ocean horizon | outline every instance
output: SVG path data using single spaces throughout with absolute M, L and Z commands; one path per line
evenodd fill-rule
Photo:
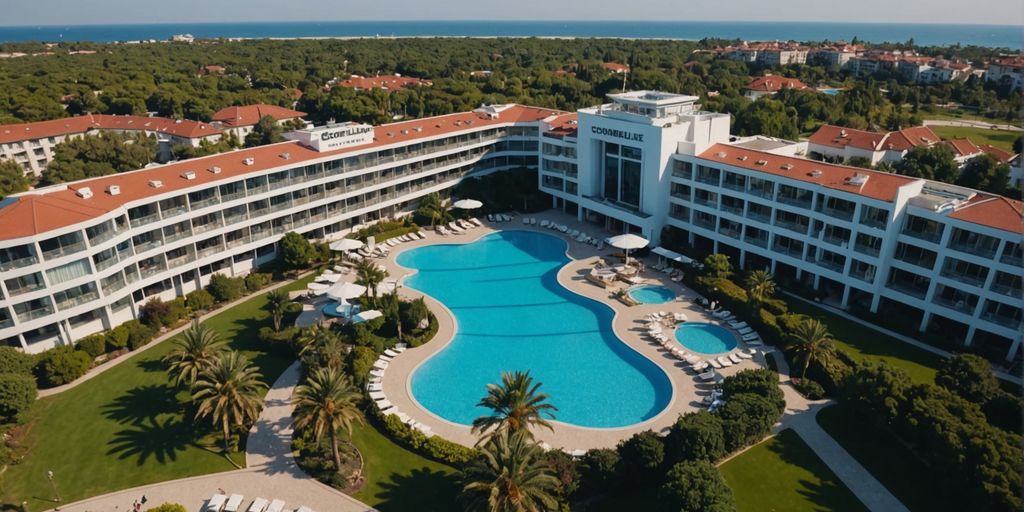
M 705 38 L 717 38 L 751 40 L 795 40 L 799 41 L 850 40 L 854 38 L 873 43 L 904 42 L 912 38 L 919 45 L 973 45 L 997 48 L 1024 49 L 1024 31 L 1017 25 L 973 25 L 951 24 L 722 21 L 520 21 L 461 20 L 457 21 L 319 21 L 71 25 L 21 26 L 0 26 L 0 42 L 59 42 L 63 41 L 106 42 L 165 40 L 176 34 L 191 34 L 197 38 L 294 39 L 305 38 L 444 37 L 547 37 L 699 40 Z

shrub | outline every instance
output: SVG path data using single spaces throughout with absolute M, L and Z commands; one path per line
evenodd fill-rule
M 69 346 L 63 346 L 43 352 L 36 369 L 37 377 L 41 387 L 53 387 L 69 383 L 85 374 L 92 365 L 92 359 L 84 352 L 75 350 Z
M 271 274 L 254 272 L 245 276 L 244 283 L 246 290 L 250 292 L 255 292 L 269 285 L 272 280 Z
M 648 430 L 635 434 L 631 438 L 621 441 L 618 445 L 617 449 L 620 459 L 620 473 L 628 479 L 636 483 L 649 482 L 659 477 L 664 460 L 664 445 L 662 439 L 652 431 Z
M 704 512 L 728 512 L 737 510 L 731 490 L 717 468 L 708 461 L 694 461 L 677 464 L 666 474 L 665 481 L 660 490 L 665 510 L 699 511 Z
M 825 397 L 825 389 L 817 382 L 808 378 L 802 379 L 794 379 L 792 382 L 794 387 L 801 395 L 810 400 L 817 400 Z
M 148 326 L 136 320 L 131 320 L 121 325 L 128 330 L 128 337 L 127 342 L 129 350 L 135 350 L 143 346 L 153 339 L 156 331 Z
M 760 440 L 769 433 L 780 414 L 779 408 L 766 397 L 752 393 L 740 393 L 730 397 L 721 409 L 719 413 L 722 419 L 723 431 L 727 450 L 731 452 L 749 445 Z
M 431 458 L 457 466 L 462 466 L 475 458 L 479 453 L 475 450 L 447 440 L 439 436 L 433 436 L 426 439 L 426 455 Z
M 296 344 L 296 340 L 300 330 L 298 327 L 292 326 L 276 331 L 270 327 L 263 327 L 259 329 L 258 336 L 260 341 L 271 346 L 272 350 L 280 354 L 286 354 L 295 355 L 298 351 Z
M 411 347 L 417 347 L 433 339 L 437 332 L 439 327 L 437 319 L 433 314 L 429 314 L 429 324 L 427 329 L 418 336 L 405 338 L 405 342 Z
M 182 505 L 174 503 L 166 503 L 154 508 L 148 509 L 149 512 L 188 512 L 186 508 Z
M 479 453 L 477 450 L 454 443 L 439 436 L 426 437 L 423 433 L 406 425 L 395 415 L 380 416 L 378 411 L 377 417 L 385 432 L 394 440 L 418 453 L 434 460 L 457 466 L 462 466 L 477 457 Z
M 560 483 L 560 493 L 565 503 L 577 491 L 580 481 L 580 476 L 577 468 L 578 464 L 572 456 L 561 450 L 550 450 L 543 455 L 549 466 Z
M 9 423 L 18 421 L 24 412 L 28 411 L 36 400 L 37 394 L 37 388 L 35 379 L 27 374 L 3 373 L 0 376 L 0 422 Z
M 280 251 L 280 259 L 288 269 L 292 270 L 305 268 L 309 267 L 315 256 L 316 251 L 312 244 L 304 237 L 300 234 L 293 232 L 288 232 L 282 238 L 279 243 Z
M 774 315 L 780 315 L 787 314 L 789 311 L 787 303 L 784 300 L 776 298 L 769 298 L 771 299 L 764 300 L 761 305 L 765 309 L 770 313 Z
M 777 322 L 777 317 L 763 308 L 758 310 L 758 316 L 755 325 L 762 337 L 768 344 L 780 346 L 784 338 L 784 334 L 779 326 Z
M 1001 392 L 1000 385 L 992 371 L 991 365 L 987 360 L 980 356 L 972 354 L 958 354 L 945 360 L 935 377 L 935 383 L 974 403 L 984 404 Z
M 99 357 L 99 356 L 104 354 L 106 350 L 106 336 L 102 332 L 97 334 L 93 334 L 79 340 L 76 345 L 76 348 L 88 354 L 93 358 Z
M 349 351 L 347 363 L 349 372 L 354 378 L 357 383 L 365 383 L 368 374 L 378 357 L 378 353 L 369 347 L 358 346 Z
M 715 253 L 708 256 L 704 259 L 705 275 L 713 278 L 726 279 L 732 275 L 733 271 L 732 266 L 727 255 Z
M 778 373 L 765 369 L 747 369 L 739 372 L 732 376 L 726 378 L 723 382 L 723 390 L 725 398 L 729 399 L 734 396 L 745 393 L 752 393 L 764 397 L 777 408 L 780 415 L 785 407 L 785 401 L 783 393 L 778 384 Z
M 158 297 L 154 297 L 148 301 L 139 309 L 140 317 L 144 323 L 156 329 L 158 329 L 169 324 L 165 321 L 171 313 L 171 306 Z
M 245 290 L 245 285 L 243 279 L 239 278 L 234 278 L 218 273 L 214 273 L 211 277 L 207 290 L 218 302 L 229 302 L 237 299 L 242 296 Z
M 704 410 L 700 410 L 680 416 L 669 432 L 665 439 L 666 460 L 671 464 L 685 461 L 702 460 L 714 462 L 723 457 L 726 453 L 722 421 L 720 417 Z
M 25 353 L 13 347 L 3 346 L 0 349 L 0 373 L 27 374 L 31 374 L 36 362 L 35 358 L 31 355 Z
M 128 345 L 130 332 L 128 328 L 124 323 L 108 331 L 105 336 L 105 340 L 107 351 L 111 352 L 126 348 Z
M 583 457 L 577 467 L 580 474 L 580 488 L 582 493 L 587 496 L 591 496 L 605 492 L 616 482 L 616 472 L 620 459 L 618 453 L 611 449 L 590 449 Z
M 210 292 L 204 289 L 197 289 L 187 294 L 185 298 L 185 302 L 187 306 L 191 311 L 196 312 L 206 311 L 211 309 L 215 305 L 216 301 Z

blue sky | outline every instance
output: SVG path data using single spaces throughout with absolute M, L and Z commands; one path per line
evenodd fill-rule
M 945 23 L 1024 24 L 1024 3 L 1019 0 L 858 0 L 849 1 L 821 0 L 461 0 L 387 0 L 382 2 L 339 0 L 2 0 L 0 25 L 48 25 L 181 22 L 345 20 L 418 20 L 487 19 L 525 20 L 717 20 L 893 22 Z

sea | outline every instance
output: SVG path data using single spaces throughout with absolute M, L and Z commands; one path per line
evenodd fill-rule
M 869 23 L 690 21 L 486 21 L 320 21 L 298 22 L 194 23 L 36 26 L 0 26 L 0 42 L 40 41 L 45 42 L 74 41 L 109 42 L 149 40 L 166 40 L 176 34 L 191 34 L 197 38 L 282 38 L 463 37 L 536 37 L 615 38 L 696 40 L 707 38 L 723 38 L 748 40 L 849 41 L 855 38 L 873 43 L 914 41 L 917 45 L 972 45 L 1019 50 L 1024 49 L 1024 31 L 1021 26 L 1000 25 Z

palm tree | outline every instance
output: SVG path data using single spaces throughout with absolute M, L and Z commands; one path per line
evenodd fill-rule
M 493 411 L 491 415 L 477 418 L 473 423 L 473 432 L 485 433 L 493 427 L 497 431 L 507 430 L 516 431 L 528 431 L 531 426 L 537 425 L 553 430 L 552 426 L 546 419 L 554 419 L 555 406 L 545 402 L 549 399 L 547 394 L 538 392 L 541 383 L 534 383 L 528 372 L 502 372 L 502 385 L 488 384 L 488 393 L 477 405 L 489 408 Z
M 397 339 L 400 343 L 403 339 L 401 308 L 401 304 L 396 288 L 389 293 L 383 296 L 382 305 L 381 310 L 388 321 L 395 325 Z
M 216 331 L 194 319 L 189 327 L 178 337 L 173 342 L 176 348 L 164 357 L 164 361 L 168 364 L 168 371 L 176 387 L 185 384 L 192 386 L 201 372 L 209 367 L 226 349 L 226 342 L 220 338 Z
M 238 352 L 232 351 L 216 359 L 212 365 L 201 372 L 192 389 L 192 400 L 198 404 L 196 419 L 210 417 L 214 425 L 219 425 L 222 429 L 225 453 L 230 452 L 230 430 L 232 426 L 244 427 L 247 423 L 257 418 L 262 404 L 262 390 L 265 386 L 260 380 L 262 376 L 256 367 L 252 366 L 247 359 Z
M 308 378 L 306 383 L 297 387 L 293 398 L 295 422 L 297 428 L 312 427 L 314 438 L 318 443 L 325 432 L 330 437 L 334 461 L 339 474 L 342 467 L 338 444 L 338 431 L 343 428 L 351 435 L 353 423 L 363 424 L 363 420 L 356 405 L 361 396 L 360 391 L 343 372 L 336 368 L 321 368 L 314 371 Z
M 300 356 L 304 357 L 309 356 L 315 358 L 319 364 L 335 369 L 341 368 L 343 361 L 343 356 L 346 351 L 345 343 L 338 333 L 328 327 L 317 324 L 303 330 L 297 340 L 300 347 Z
M 267 295 L 267 308 L 271 314 L 275 331 L 280 331 L 283 319 L 288 310 L 290 303 L 287 292 L 280 289 L 271 291 Z
M 459 499 L 467 511 L 506 512 L 533 512 L 557 510 L 558 505 L 554 495 L 560 485 L 550 466 L 543 458 L 543 450 L 532 441 L 527 431 L 502 431 L 495 434 L 481 450 L 481 456 L 469 464 L 464 471 L 464 485 Z
M 827 363 L 833 352 L 831 337 L 825 325 L 816 319 L 810 319 L 803 322 L 796 327 L 791 335 L 792 339 L 787 349 L 802 358 L 802 368 L 801 379 L 805 376 L 807 370 L 812 362 L 817 362 L 823 365 Z
M 776 285 L 772 274 L 765 270 L 758 270 L 751 273 L 747 278 L 746 283 L 749 296 L 752 303 L 756 304 L 760 304 L 774 295 L 776 291 Z
M 366 287 L 366 297 L 376 297 L 376 288 L 388 275 L 387 271 L 379 267 L 375 262 L 367 260 L 361 260 L 356 267 L 356 279 L 355 283 Z
M 449 206 L 442 204 L 440 204 L 430 209 L 431 214 L 432 226 L 433 227 L 439 224 L 445 224 L 455 219 Z

